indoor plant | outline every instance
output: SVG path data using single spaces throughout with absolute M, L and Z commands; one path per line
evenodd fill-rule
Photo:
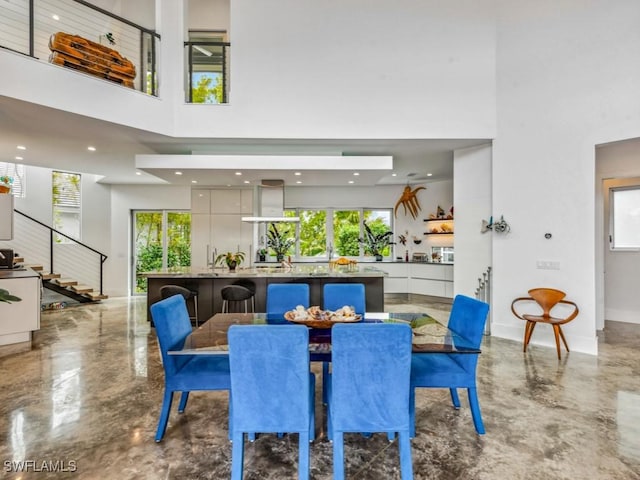
M 365 234 L 364 238 L 359 239 L 359 242 L 364 245 L 365 252 L 375 256 L 376 261 L 381 261 L 383 257 L 382 253 L 385 248 L 393 243 L 391 239 L 393 235 L 393 231 L 388 231 L 380 233 L 374 233 L 364 220 L 363 225 L 365 230 Z
M 13 177 L 8 176 L 6 175 L 2 175 L 4 176 L 0 176 L 0 193 L 10 193 L 11 189 L 11 186 L 13 182 Z
M 288 253 L 289 249 L 292 247 L 295 242 L 295 239 L 290 237 L 286 238 L 278 231 L 276 225 L 272 222 L 267 233 L 267 246 L 275 252 L 277 261 L 280 262 L 284 260 L 284 255 Z
M 262 262 L 266 261 L 266 257 L 268 252 L 267 249 L 263 248 L 262 248 L 258 250 L 258 257 L 260 262 Z
M 216 258 L 214 264 L 220 264 L 225 263 L 228 267 L 230 271 L 235 271 L 236 267 L 240 265 L 244 261 L 245 253 L 239 251 L 234 253 L 232 252 L 228 252 L 219 254 Z

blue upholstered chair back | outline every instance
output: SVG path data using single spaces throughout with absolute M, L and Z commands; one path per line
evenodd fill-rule
M 311 405 L 308 339 L 308 328 L 300 325 L 235 325 L 230 327 L 228 333 L 231 380 L 231 395 L 233 418 L 233 429 L 245 432 L 288 432 L 303 431 L 309 428 Z
M 150 309 L 160 347 L 165 373 L 168 377 L 172 375 L 177 371 L 179 365 L 189 360 L 189 356 L 173 356 L 166 353 L 172 349 L 181 347 L 185 339 L 192 331 L 191 324 L 185 300 L 182 295 L 175 295 L 151 305 Z
M 266 313 L 269 314 L 281 315 L 287 311 L 295 309 L 296 305 L 301 305 L 306 308 L 309 307 L 310 292 L 308 284 L 298 283 L 284 283 L 280 284 L 269 284 L 267 288 L 266 305 Z
M 478 348 L 481 343 L 486 320 L 489 310 L 489 304 L 463 295 L 457 295 L 454 300 L 449 319 L 448 327 L 468 341 L 470 347 Z
M 409 407 L 412 329 L 406 324 L 337 324 L 332 327 L 332 364 L 330 404 L 333 428 L 340 431 L 369 432 L 398 431 L 409 428 Z
M 330 284 L 325 284 L 323 290 L 323 309 L 328 310 L 336 310 L 346 305 L 352 306 L 357 314 L 364 314 L 366 302 L 365 295 L 365 288 L 363 284 L 357 283 L 332 283 Z

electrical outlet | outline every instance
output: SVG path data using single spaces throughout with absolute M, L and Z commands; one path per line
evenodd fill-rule
M 556 270 L 560 270 L 560 262 L 556 261 L 547 261 L 540 260 L 536 261 L 536 269 Z

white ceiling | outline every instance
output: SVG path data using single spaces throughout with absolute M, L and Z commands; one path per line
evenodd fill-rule
M 101 176 L 100 182 L 114 184 L 182 184 L 194 185 L 193 180 L 202 186 L 254 184 L 265 178 L 285 179 L 285 185 L 296 185 L 296 181 L 302 181 L 304 186 L 347 185 L 351 179 L 359 186 L 393 184 L 422 183 L 451 179 L 453 174 L 453 150 L 491 142 L 485 139 L 422 140 L 408 139 L 345 140 L 263 139 L 174 138 L 146 131 L 123 126 L 0 96 L 0 161 L 20 163 Z M 167 167 L 166 161 L 160 168 L 145 167 L 144 171 L 136 169 L 135 154 L 291 155 L 342 155 L 347 156 L 374 155 L 390 155 L 394 157 L 393 171 L 369 170 L 361 171 L 359 177 L 348 171 L 304 170 L 301 176 L 295 176 L 293 170 L 249 170 L 237 176 L 232 164 L 228 169 L 185 169 L 182 175 L 175 175 L 176 166 Z M 17 144 L 28 147 L 25 151 L 17 150 Z M 96 147 L 96 152 L 87 151 L 89 145 Z M 24 160 L 16 160 L 15 156 L 21 156 Z

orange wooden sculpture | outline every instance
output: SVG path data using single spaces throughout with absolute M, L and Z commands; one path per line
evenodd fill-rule
M 561 355 L 559 339 L 560 337 L 569 353 L 569 348 L 567 342 L 561 329 L 561 325 L 567 323 L 575 318 L 579 312 L 578 306 L 573 302 L 564 300 L 566 294 L 559 290 L 548 288 L 536 288 L 528 291 L 530 297 L 521 297 L 514 299 L 511 305 L 511 310 L 515 316 L 527 322 L 525 327 L 523 352 L 525 352 L 535 327 L 538 322 L 550 324 L 553 328 L 555 337 L 558 359 L 561 359 Z M 515 308 L 515 304 L 524 301 L 535 301 L 543 310 L 542 314 L 519 314 Z M 558 318 L 551 316 L 550 312 L 557 304 L 566 304 L 575 308 L 567 317 L 562 318 Z
M 61 32 L 57 32 L 50 37 L 49 47 L 52 52 L 49 61 L 54 64 L 61 65 L 116 82 L 133 89 L 136 72 L 135 67 L 131 61 L 120 55 L 117 51 L 105 46 L 78 36 Z
M 395 206 L 394 213 L 397 218 L 397 211 L 400 205 L 403 206 L 405 215 L 407 214 L 407 210 L 412 216 L 414 220 L 416 218 L 418 213 L 421 209 L 416 196 L 417 192 L 423 189 L 427 189 L 424 187 L 418 187 L 413 190 L 408 184 L 404 189 L 402 194 Z

